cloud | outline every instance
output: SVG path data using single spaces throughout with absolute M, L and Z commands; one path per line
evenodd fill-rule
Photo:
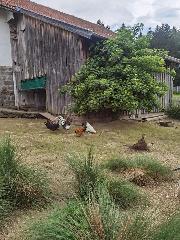
M 180 27 L 180 0 L 165 0 L 161 1 L 157 0 L 59 0 L 61 1 L 53 0 L 34 0 L 34 1 L 51 7 L 59 10 L 76 16 L 96 23 L 99 18 L 106 24 L 111 26 L 114 28 L 120 27 L 123 22 L 128 25 L 132 25 L 138 22 L 143 22 L 148 27 L 153 27 L 157 25 L 157 24 L 166 23 Z

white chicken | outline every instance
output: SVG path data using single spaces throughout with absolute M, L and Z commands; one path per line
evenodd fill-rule
M 94 134 L 96 134 L 96 130 L 91 126 L 89 122 L 85 122 L 85 124 L 84 124 L 86 128 L 86 132 Z

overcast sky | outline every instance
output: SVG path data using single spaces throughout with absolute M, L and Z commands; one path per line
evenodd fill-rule
M 123 22 L 128 25 L 132 25 L 138 22 L 142 22 L 148 27 L 153 27 L 158 24 L 165 23 L 176 26 L 176 27 L 180 28 L 180 0 L 118 0 L 34 0 L 35 2 L 43 4 L 59 10 L 96 23 L 98 19 L 101 19 L 105 24 L 109 25 L 114 29 L 118 28 Z

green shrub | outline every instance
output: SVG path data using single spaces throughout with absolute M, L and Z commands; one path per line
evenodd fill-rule
M 118 180 L 111 180 L 108 185 L 109 193 L 117 204 L 121 207 L 123 208 L 127 208 L 136 206 L 139 204 L 146 204 L 147 202 L 146 196 L 142 194 L 136 186 L 128 181 Z
M 178 104 L 174 104 L 169 107 L 166 111 L 166 114 L 171 118 L 180 120 L 180 103 L 176 103 Z
M 73 78 L 64 86 L 60 90 L 60 94 L 64 94 L 67 93 L 71 95 L 74 105 L 73 110 L 80 115 L 93 112 L 114 112 L 118 113 L 124 110 L 129 111 L 136 109 L 145 109 L 149 111 L 159 105 L 157 99 L 165 95 L 168 89 L 166 85 L 162 82 L 157 81 L 154 77 L 154 73 L 161 73 L 165 72 L 164 57 L 168 54 L 164 51 L 150 48 L 150 44 L 149 37 L 145 36 L 141 36 L 137 37 L 138 34 L 134 32 L 134 29 L 140 28 L 136 26 L 132 29 L 119 29 L 114 37 L 98 43 L 91 47 L 89 58 Z M 170 74 L 174 75 L 174 71 L 170 71 Z
M 98 184 L 98 183 L 103 181 L 103 177 L 101 173 L 99 168 L 95 162 L 94 155 L 93 157 L 92 147 L 89 151 L 87 156 L 83 157 L 73 156 L 68 159 L 68 162 L 75 176 L 77 182 L 78 188 L 78 195 L 83 199 L 89 196 L 90 193 L 94 192 L 95 189 Z
M 178 215 L 174 215 L 170 220 L 163 224 L 159 226 L 158 230 L 153 234 L 152 239 L 153 240 L 176 240 L 180 239 L 180 214 L 176 214 Z
M 143 156 L 139 156 L 131 158 L 123 158 L 113 159 L 109 161 L 105 165 L 106 168 L 112 171 L 117 171 L 122 172 L 127 170 L 138 169 L 144 170 L 147 175 L 153 179 L 157 181 L 167 181 L 172 179 L 173 173 L 171 169 L 167 166 L 163 165 L 158 161 L 146 155 L 141 155 Z
M 1 217 L 0 218 L 4 219 L 11 209 L 16 208 L 23 208 L 30 207 L 35 204 L 40 203 L 44 203 L 44 201 L 48 199 L 48 186 L 46 178 L 38 171 L 32 169 L 26 166 L 21 164 L 17 157 L 16 150 L 9 137 L 7 137 L 0 141 L 0 213 Z

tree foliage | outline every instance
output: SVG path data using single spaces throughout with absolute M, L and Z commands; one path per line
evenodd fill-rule
M 160 26 L 157 25 L 154 31 L 151 29 L 149 29 L 148 35 L 150 36 L 151 40 L 151 47 L 154 48 L 162 48 L 168 51 L 171 56 L 178 58 L 180 58 L 180 30 L 175 27 L 171 27 L 167 24 L 163 24 Z M 180 85 L 180 72 L 179 65 L 176 69 L 177 74 L 174 83 L 176 85 Z
M 109 30 L 110 30 L 110 26 L 108 25 L 106 25 L 103 23 L 104 22 L 99 19 L 97 22 L 97 24 Z
M 74 111 L 81 115 L 90 112 L 108 110 L 116 112 L 124 110 L 134 110 L 140 108 L 144 108 L 150 110 L 158 104 L 157 98 L 165 94 L 167 88 L 165 85 L 159 82 L 154 78 L 154 74 L 165 71 L 164 62 L 164 58 L 167 53 L 165 51 L 156 49 L 150 49 L 150 42 L 149 37 L 140 35 L 141 24 L 132 29 L 126 28 L 122 28 L 117 31 L 117 35 L 113 38 L 101 42 L 92 47 L 90 56 L 86 63 L 69 83 L 61 89 L 61 94 L 66 92 L 70 93 L 74 101 Z
M 151 47 L 154 48 L 162 48 L 168 51 L 170 55 L 174 56 L 175 57 L 180 58 L 180 30 L 174 27 L 171 28 L 168 24 L 163 24 L 160 26 L 157 25 L 154 31 L 151 30 L 153 29 L 149 29 L 148 35 L 152 36 L 151 37 Z

